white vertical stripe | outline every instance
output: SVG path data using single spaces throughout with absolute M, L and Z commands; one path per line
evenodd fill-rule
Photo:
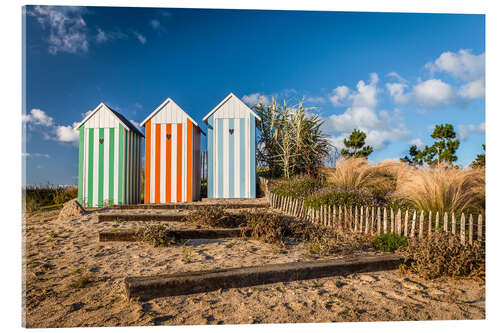
M 247 199 L 248 198 L 250 197 L 250 143 L 250 120 L 247 115 L 247 117 L 245 120 L 246 132 L 245 130 L 246 140 L 246 148 L 247 146 L 246 153 L 246 160 L 245 158 L 246 164 L 245 166 L 246 170 L 246 177 L 245 181 L 246 189 L 245 194 Z
M 83 194 L 84 198 L 83 199 L 86 205 L 88 204 L 88 163 L 89 159 L 88 154 L 88 133 L 89 129 L 88 128 L 84 128 L 84 162 L 83 167 L 84 165 L 83 172 Z
M 218 198 L 218 157 L 217 159 L 218 153 L 218 134 L 217 136 L 218 130 L 217 121 L 214 116 L 212 121 L 213 127 L 213 133 L 212 137 L 213 143 L 213 154 L 212 158 L 213 166 L 213 171 L 208 171 L 212 173 L 213 179 L 213 189 L 214 187 L 213 196 L 214 198 Z
M 95 206 L 96 208 L 98 203 L 99 183 L 99 130 L 98 128 L 94 128 L 94 135 L 93 139 L 94 143 L 93 160 L 93 196 L 92 200 L 94 208 Z
M 104 166 L 103 170 L 104 176 L 103 200 L 107 203 L 109 204 L 109 146 L 110 142 L 109 137 L 109 128 L 105 128 L 104 131 Z
M 224 177 L 223 182 L 223 197 L 228 199 L 229 195 L 229 181 L 228 177 L 229 173 L 229 119 L 225 118 L 224 120 L 223 118 L 223 173 Z
M 240 165 L 241 161 L 240 152 L 240 135 L 241 137 L 240 128 L 240 118 L 235 118 L 234 121 L 234 160 L 234 180 L 230 180 L 234 182 L 234 188 L 235 190 L 234 197 L 239 198 L 240 196 Z
M 171 165 L 172 163 L 171 172 L 171 201 L 173 202 L 177 202 L 177 199 L 176 192 L 178 184 L 176 183 L 177 181 L 177 146 L 177 126 L 176 124 L 172 124 L 172 132 L 171 141 L 172 139 L 171 148 L 172 146 L 171 151 L 172 151 L 171 156 L 172 156 L 171 161 L 172 159 Z
M 187 160 L 186 162 L 187 156 L 187 125 L 185 119 L 184 120 L 182 126 L 182 141 L 183 139 L 182 146 L 182 200 L 183 202 L 187 201 L 187 195 L 186 197 L 187 188 L 186 183 L 187 185 Z
M 151 144 L 150 153 L 150 202 L 155 204 L 155 152 L 156 130 L 156 125 L 152 124 L 151 123 L 151 128 L 150 133 L 151 131 L 151 135 L 150 146 Z
M 161 136 L 160 140 L 161 144 L 161 150 L 160 148 L 161 153 L 160 162 L 161 167 L 160 176 L 160 202 L 165 204 L 166 200 L 166 171 L 167 173 L 166 166 L 166 124 L 161 124 Z
M 113 199 L 115 204 L 118 204 L 118 189 L 119 177 L 118 179 L 119 169 L 119 128 L 115 127 L 114 130 L 114 184 L 114 188 Z

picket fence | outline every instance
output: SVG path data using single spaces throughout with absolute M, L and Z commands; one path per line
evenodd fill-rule
M 394 233 L 412 238 L 420 238 L 437 230 L 459 235 L 462 244 L 473 244 L 475 239 L 479 244 L 484 245 L 484 238 L 485 232 L 482 214 L 477 215 L 475 219 L 472 214 L 466 220 L 466 215 L 445 212 L 441 221 L 439 213 L 410 210 L 403 211 L 390 209 L 385 207 L 365 207 L 332 205 L 322 206 L 318 209 L 306 208 L 303 200 L 280 195 L 267 191 L 266 185 L 266 195 L 271 207 L 289 215 L 301 218 L 320 225 L 367 234 L 377 234 Z

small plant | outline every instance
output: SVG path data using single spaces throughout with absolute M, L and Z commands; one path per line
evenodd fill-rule
M 51 231 L 50 233 L 49 231 L 48 237 L 49 235 L 49 240 L 54 240 L 57 235 L 55 232 Z
M 151 244 L 155 247 L 162 246 L 167 246 L 171 244 L 175 243 L 175 237 L 171 231 L 163 224 L 151 224 L 139 229 L 136 234 L 138 240 L 144 242 Z
M 295 199 L 301 198 L 305 198 L 319 189 L 325 185 L 322 181 L 315 178 L 304 176 L 300 176 L 285 180 L 275 181 L 269 184 L 269 188 L 271 192 L 281 196 L 286 196 L 291 197 Z
M 397 252 L 403 256 L 404 261 L 401 267 L 401 271 L 414 273 L 428 279 L 433 279 L 445 276 L 454 277 L 468 277 L 484 281 L 485 277 L 485 249 L 477 243 L 473 245 L 466 244 L 462 245 L 458 236 L 441 231 L 436 231 L 427 236 L 422 239 L 410 239 L 408 246 L 400 248 Z
M 376 237 L 373 243 L 373 245 L 377 250 L 385 252 L 394 252 L 403 246 L 408 246 L 408 239 L 395 233 L 389 233 L 387 234 L 382 234 Z
M 238 216 L 227 212 L 222 208 L 218 206 L 214 206 L 195 210 L 189 214 L 184 218 L 184 221 L 190 223 L 207 227 L 218 228 L 237 227 L 242 223 L 242 219 Z
M 76 289 L 81 289 L 86 287 L 91 281 L 89 277 L 87 276 L 83 276 L 72 282 L 71 287 L 72 287 Z
M 187 246 L 188 242 L 187 240 L 182 246 L 183 250 L 183 261 L 186 265 L 187 264 L 191 262 L 191 253 L 193 249 L 191 246 Z

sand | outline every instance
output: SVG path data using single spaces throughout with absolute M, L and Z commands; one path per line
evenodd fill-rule
M 358 321 L 485 319 L 485 285 L 474 281 L 446 279 L 431 282 L 412 275 L 402 275 L 397 271 L 360 274 L 232 289 L 190 295 L 160 298 L 146 302 L 130 301 L 124 298 L 123 279 L 128 276 L 150 275 L 220 268 L 250 266 L 297 261 L 312 260 L 304 244 L 289 245 L 286 249 L 256 241 L 241 239 L 193 240 L 184 246 L 156 248 L 143 243 L 110 242 L 98 243 L 98 232 L 102 230 L 137 228 L 147 222 L 97 222 L 97 211 L 79 218 L 57 221 L 57 211 L 28 214 L 24 228 L 25 234 L 26 299 L 25 303 L 26 327 L 51 327 L 219 324 Z M 90 282 L 83 288 L 73 288 L 72 283 L 86 277 Z M 170 227 L 177 228 L 187 227 L 181 222 L 167 222 Z M 185 250 L 190 253 L 185 263 Z

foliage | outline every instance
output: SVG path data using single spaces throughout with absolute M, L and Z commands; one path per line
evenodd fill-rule
M 318 115 L 308 114 L 309 108 L 305 108 L 302 100 L 298 105 L 290 107 L 285 100 L 280 106 L 273 97 L 272 104 L 264 105 L 262 98 L 254 109 L 261 119 L 258 125 L 260 132 L 257 144 L 257 159 L 260 165 L 268 166 L 271 177 L 282 177 L 289 178 L 295 175 L 304 173 L 315 177 L 319 167 L 323 165 L 332 147 L 327 136 L 321 132 L 322 121 Z
M 485 159 L 485 153 L 481 154 L 477 154 L 476 158 L 470 165 L 471 168 L 478 168 L 485 167 L 486 162 Z M 485 144 L 484 145 L 483 143 L 482 148 L 485 152 Z
M 373 152 L 373 148 L 371 146 L 365 145 L 366 133 L 356 129 L 350 134 L 349 139 L 344 139 L 344 144 L 345 148 L 341 150 L 341 155 L 345 157 L 352 157 L 359 158 L 363 157 L 365 158 L 369 156 Z
M 187 241 L 182 245 L 183 253 L 183 261 L 186 265 L 187 264 L 191 262 L 191 254 L 193 249 L 192 247 L 187 245 L 188 241 Z
M 408 246 L 408 239 L 395 233 L 389 233 L 387 234 L 382 234 L 376 237 L 373 243 L 374 246 L 377 250 L 385 252 L 394 252 L 402 246 Z
M 359 251 L 369 249 L 372 245 L 372 240 L 373 236 L 360 234 L 358 233 L 344 232 L 340 230 L 333 230 L 324 228 L 321 233 L 316 233 L 308 245 L 309 254 L 315 256 L 324 256 L 334 254 L 350 254 Z
M 412 208 L 420 210 L 438 212 L 442 215 L 445 211 L 459 213 L 463 212 L 476 214 L 479 213 L 484 213 L 485 205 L 485 175 L 484 168 L 472 169 L 467 169 L 449 168 L 443 165 L 440 165 L 434 168 L 405 168 L 404 171 L 399 173 L 397 184 L 397 189 L 394 194 L 394 198 L 406 199 Z
M 89 277 L 85 275 L 75 280 L 71 283 L 71 287 L 75 288 L 76 289 L 81 289 L 86 287 L 91 281 Z
M 315 178 L 310 177 L 306 176 L 297 176 L 287 180 L 283 180 L 273 181 L 269 183 L 269 189 L 271 192 L 281 196 L 286 196 L 294 198 L 294 199 L 305 198 L 319 189 L 325 184 L 322 181 Z
M 200 186 L 200 198 L 207 198 L 208 196 L 208 182 L 206 178 L 205 179 L 201 179 Z
M 414 165 L 422 165 L 425 163 L 428 165 L 433 166 L 437 164 L 445 163 L 450 165 L 457 160 L 456 152 L 460 143 L 458 139 L 456 139 L 456 134 L 452 125 L 450 124 L 444 124 L 440 125 L 436 125 L 431 137 L 435 140 L 432 146 L 425 146 L 423 149 L 419 150 L 416 145 L 411 145 L 409 152 L 409 156 L 405 156 L 401 161 Z
M 462 245 L 458 236 L 440 231 L 436 231 L 427 236 L 422 239 L 410 239 L 408 246 L 399 249 L 398 253 L 402 255 L 404 259 L 401 270 L 417 274 L 428 279 L 433 279 L 446 276 L 453 277 L 469 277 L 485 281 L 485 251 L 484 247 L 477 244 L 471 245 Z
M 239 226 L 242 222 L 242 218 L 241 216 L 229 213 L 222 207 L 218 206 L 211 206 L 207 207 L 201 207 L 189 213 L 184 219 L 185 222 L 205 227 L 217 228 L 221 228 L 235 227 Z
M 26 205 L 26 211 L 31 212 L 37 210 L 45 206 L 59 205 L 67 201 L 77 197 L 78 192 L 78 188 L 75 186 L 65 187 L 59 186 L 48 185 L 44 186 L 28 186 L 23 189 L 23 197 L 25 201 Z
M 138 241 L 149 243 L 155 247 L 163 246 L 167 246 L 175 243 L 175 237 L 171 231 L 163 224 L 148 224 L 148 225 L 139 229 L 136 234 Z
M 304 207 L 317 209 L 324 205 L 359 206 L 373 206 L 377 205 L 377 201 L 374 195 L 368 191 L 361 189 L 357 189 L 340 185 L 332 185 L 320 189 L 309 196 L 307 198 L 304 203 Z

